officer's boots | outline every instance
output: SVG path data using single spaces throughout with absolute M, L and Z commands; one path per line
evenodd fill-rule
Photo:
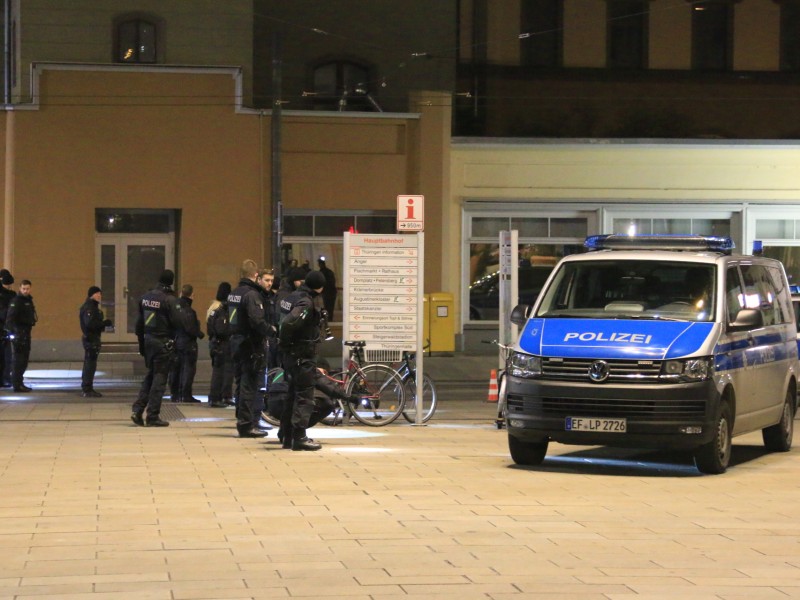
M 292 451 L 315 451 L 321 449 L 321 445 L 306 435 L 305 429 L 299 428 L 295 428 L 293 432 L 292 441 Z

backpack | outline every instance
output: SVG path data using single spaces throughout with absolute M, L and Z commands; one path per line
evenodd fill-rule
M 231 334 L 231 328 L 228 319 L 228 309 L 227 304 L 221 304 L 217 309 L 212 312 L 207 321 L 207 330 L 210 338 L 227 339 Z

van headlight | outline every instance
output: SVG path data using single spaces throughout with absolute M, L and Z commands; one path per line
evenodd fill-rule
M 512 376 L 524 378 L 531 378 L 540 376 L 542 371 L 542 364 L 541 357 L 531 355 L 523 353 L 513 352 L 510 357 L 509 362 L 509 372 Z
M 662 378 L 672 380 L 691 382 L 708 380 L 712 373 L 712 366 L 711 359 L 707 357 L 665 361 L 662 371 Z

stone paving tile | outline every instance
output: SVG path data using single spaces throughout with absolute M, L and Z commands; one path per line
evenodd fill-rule
M 316 454 L 278 450 L 274 441 L 240 440 L 233 435 L 232 414 L 213 422 L 179 422 L 162 431 L 127 426 L 127 406 L 107 405 L 103 410 L 69 399 L 69 406 L 49 405 L 49 412 L 4 407 L 0 421 L 0 597 L 103 598 L 401 598 L 622 598 L 673 597 L 679 588 L 681 598 L 749 598 L 800 597 L 800 526 L 793 525 L 799 452 L 764 454 L 751 439 L 734 450 L 746 457 L 721 477 L 700 477 L 684 459 L 629 450 L 585 449 L 555 445 L 542 468 L 512 467 L 503 433 L 486 424 L 456 422 L 423 428 L 395 425 L 377 431 L 379 437 L 323 439 L 324 449 Z M 204 407 L 182 407 L 188 418 L 209 415 Z M 365 427 L 339 428 L 329 433 L 362 433 Z M 40 422 L 29 420 L 47 414 L 53 420 Z

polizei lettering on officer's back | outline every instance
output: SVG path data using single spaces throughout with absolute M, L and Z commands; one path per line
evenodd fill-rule
M 570 332 L 565 335 L 563 341 L 567 342 L 575 339 L 586 342 L 591 341 L 637 343 L 649 344 L 652 338 L 651 335 L 629 333 L 615 332 L 609 334 L 602 332 Z
M 156 309 L 160 308 L 160 301 L 143 298 L 141 302 L 144 307 Z

